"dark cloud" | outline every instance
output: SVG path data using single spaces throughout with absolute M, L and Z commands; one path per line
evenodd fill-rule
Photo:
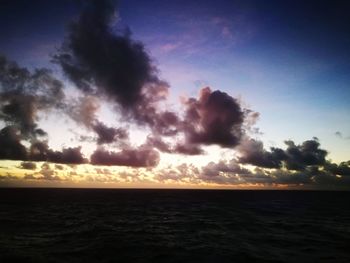
M 55 169 L 62 170 L 64 170 L 64 166 L 59 164 L 55 164 Z
M 164 141 L 161 136 L 154 137 L 156 136 L 148 136 L 146 141 L 146 145 L 152 148 L 154 147 L 155 148 L 162 152 L 168 153 L 172 153 L 173 151 L 170 144 L 165 142 Z
M 251 177 L 253 173 L 247 169 L 242 167 L 235 159 L 230 161 L 220 161 L 216 163 L 212 162 L 208 163 L 206 166 L 202 167 L 201 171 L 197 178 L 198 180 L 212 183 L 221 184 L 238 184 L 243 182 L 243 178 L 247 178 Z
M 68 34 L 60 50 L 53 56 L 53 61 L 61 66 L 64 72 L 75 85 L 86 94 L 97 95 L 114 103 L 117 109 L 122 111 L 122 115 L 127 122 L 133 119 L 138 123 L 149 125 L 154 132 L 164 135 L 173 135 L 177 133 L 178 116 L 173 112 L 160 110 L 159 103 L 165 100 L 168 94 L 169 85 L 158 77 L 158 71 L 152 62 L 142 43 L 132 39 L 130 30 L 123 31 L 111 26 L 116 18 L 116 11 L 111 1 L 101 1 L 93 0 L 87 2 L 83 11 L 77 20 L 73 21 L 70 25 Z M 81 114 L 72 113 L 87 126 L 91 123 L 91 114 L 95 109 L 90 107 Z
M 199 146 L 196 144 L 195 144 L 187 143 L 189 144 L 177 143 L 173 151 L 175 153 L 177 153 L 187 155 L 198 155 L 203 154 L 205 153 L 203 149 Z
M 30 170 L 35 170 L 36 168 L 36 163 L 32 162 L 21 162 L 20 167 L 18 168 Z
M 128 133 L 125 129 L 121 128 L 109 127 L 98 119 L 96 114 L 100 106 L 98 99 L 92 96 L 85 96 L 71 102 L 71 105 L 67 109 L 67 114 L 75 121 L 79 124 L 83 125 L 89 130 L 93 131 L 97 136 L 97 138 L 91 138 L 88 136 L 80 136 L 80 141 L 92 141 L 96 140 L 98 144 L 108 144 L 113 143 L 119 140 L 124 140 L 128 139 Z
M 330 163 L 331 167 L 315 166 L 307 166 L 303 171 L 298 171 L 283 169 L 267 170 L 262 168 L 258 168 L 251 170 L 246 169 L 239 165 L 238 160 L 233 160 L 229 161 L 220 161 L 216 163 L 212 162 L 203 167 L 201 171 L 196 178 L 202 181 L 206 181 L 218 184 L 245 185 L 247 184 L 259 186 L 268 186 L 285 185 L 303 187 L 320 188 L 339 187 L 350 188 L 350 176 L 345 176 L 350 174 L 349 172 L 350 168 L 349 166 L 350 162 L 345 162 L 338 165 Z M 184 178 L 177 179 L 183 181 Z M 337 170 L 339 165 L 341 169 Z M 343 176 L 339 176 L 341 172 Z
M 11 160 L 26 160 L 27 158 L 27 152 L 25 146 L 21 144 L 21 138 L 20 133 L 15 127 L 11 126 L 8 126 L 0 130 L 0 159 Z
M 115 128 L 106 126 L 105 124 L 101 122 L 97 122 L 97 123 L 93 125 L 92 129 L 97 135 L 97 143 L 100 144 L 107 144 L 115 142 L 119 140 L 123 140 L 128 139 L 128 135 L 127 131 L 121 128 Z
M 316 166 L 324 165 L 326 162 L 327 151 L 319 148 L 320 144 L 317 138 L 313 138 L 315 139 L 304 141 L 301 145 L 297 145 L 292 141 L 285 141 L 286 145 L 288 146 L 285 152 L 287 156 L 285 163 L 287 169 L 292 170 L 302 170 L 311 165 L 318 165 Z
M 88 162 L 83 156 L 81 152 L 81 147 L 71 148 L 65 148 L 61 151 L 54 151 L 48 148 L 47 142 L 43 142 L 37 141 L 32 143 L 28 152 L 25 146 L 21 144 L 21 140 L 20 133 L 17 129 L 12 126 L 8 126 L 0 130 L 0 159 L 10 160 L 35 161 L 44 161 L 57 163 L 70 164 L 80 164 Z
M 227 94 L 218 90 L 212 92 L 208 87 L 201 90 L 200 93 L 199 99 L 191 98 L 185 102 L 186 108 L 184 126 L 185 136 L 188 143 L 209 145 L 214 144 L 220 145 L 222 147 L 234 147 L 238 144 L 242 135 L 242 125 L 244 118 L 244 114 L 238 102 L 233 98 Z
M 193 155 L 203 154 L 205 145 L 218 145 L 225 148 L 237 148 L 240 155 L 237 160 L 213 162 L 199 169 L 192 165 L 184 164 L 166 169 L 156 174 L 155 178 L 161 181 L 169 180 L 187 183 L 210 182 L 224 184 L 259 184 L 270 185 L 279 184 L 316 185 L 349 183 L 350 173 L 350 161 L 336 164 L 326 160 L 327 152 L 321 148 L 317 139 L 308 140 L 299 145 L 291 141 L 286 141 L 286 149 L 275 148 L 265 149 L 262 142 L 248 137 L 248 133 L 259 133 L 253 126 L 259 118 L 259 113 L 244 109 L 236 99 L 219 90 L 213 91 L 208 87 L 201 90 L 198 98 L 189 98 L 184 103 L 184 115 L 169 110 L 166 104 L 169 90 L 168 83 L 159 78 L 158 71 L 142 43 L 132 39 L 130 30 L 120 30 L 114 23 L 116 13 L 111 1 L 92 0 L 84 2 L 85 8 L 80 16 L 70 24 L 66 39 L 53 58 L 54 62 L 61 66 L 64 73 L 82 92 L 81 97 L 68 102 L 64 95 L 62 82 L 56 79 L 48 69 L 28 70 L 0 55 L 0 119 L 6 126 L 0 130 L 0 159 L 21 160 L 20 168 L 36 170 L 35 161 L 65 164 L 81 164 L 89 162 L 84 158 L 80 147 L 70 147 L 57 151 L 50 149 L 43 137 L 48 134 L 38 126 L 40 113 L 53 109 L 63 109 L 74 121 L 96 134 L 91 141 L 101 145 L 128 139 L 128 133 L 124 128 L 109 126 L 97 118 L 101 99 L 111 102 L 124 121 L 135 121 L 139 124 L 148 124 L 152 132 L 145 144 L 138 148 L 126 147 L 117 152 L 98 148 L 91 156 L 90 164 L 138 167 L 156 167 L 159 162 L 159 152 Z M 36 173 L 24 175 L 26 179 L 62 180 L 58 175 L 64 166 L 56 164 L 53 170 L 49 163 L 44 163 Z M 105 175 L 113 174 L 110 170 L 97 168 L 95 172 Z M 128 179 L 136 180 L 142 171 L 124 176 Z M 241 164 L 250 164 L 256 166 L 256 170 L 248 170 Z M 341 132 L 335 132 L 336 137 L 345 138 Z M 172 141 L 168 140 L 165 136 L 172 137 Z M 0 179 L 12 179 L 8 176 Z M 30 145 L 29 150 L 23 145 Z M 77 175 L 72 171 L 70 175 Z
M 327 162 L 324 167 L 325 167 L 325 170 L 330 172 L 336 175 L 345 176 L 350 176 L 350 161 L 345 161 L 347 162 L 342 162 L 339 164 L 338 164 Z
M 40 128 L 37 128 L 35 131 L 36 136 L 43 137 L 48 135 L 45 131 Z
M 238 145 L 244 132 L 243 124 L 246 116 L 249 116 L 249 120 L 246 125 L 252 126 L 260 114 L 250 111 L 242 110 L 240 104 L 233 98 L 227 94 L 218 90 L 213 92 L 208 87 L 201 90 L 198 99 L 194 98 L 187 99 L 184 103 L 185 107 L 185 115 L 182 120 L 175 114 L 171 112 L 167 112 L 150 114 L 151 110 L 146 110 L 148 117 L 152 117 L 152 125 L 155 135 L 148 138 L 147 143 L 163 152 L 172 153 L 178 153 L 186 155 L 197 155 L 205 153 L 201 146 L 215 144 L 224 147 L 231 148 Z M 179 141 L 172 145 L 163 141 L 161 135 L 176 135 L 180 133 L 184 134 L 184 141 Z
M 278 170 L 271 173 L 265 173 L 270 179 L 270 184 L 277 184 L 292 185 L 308 187 L 325 188 L 335 187 L 339 187 L 350 188 L 350 181 L 348 176 L 340 177 L 335 174 L 320 166 L 311 166 L 306 168 L 302 171 L 298 171 Z
M 282 164 L 282 160 L 286 160 L 286 155 L 283 149 L 275 148 L 271 148 L 269 152 L 265 150 L 262 142 L 257 140 L 251 139 L 246 139 L 239 145 L 238 150 L 241 155 L 238 162 L 245 164 L 251 164 L 259 167 L 270 168 L 281 168 Z
M 220 175 L 220 173 L 225 173 L 233 175 L 239 174 L 243 174 L 248 175 L 252 174 L 249 170 L 242 167 L 234 160 L 232 160 L 228 162 L 224 161 L 219 161 L 218 163 L 212 162 L 203 167 L 202 168 L 202 175 L 208 177 L 215 177 Z
M 163 101 L 165 101 L 168 95 L 168 86 L 165 82 L 161 82 L 159 85 L 155 85 L 147 86 L 147 89 L 142 92 L 142 101 L 139 102 L 133 110 L 135 119 L 138 123 L 143 124 L 148 124 L 151 128 L 153 133 L 157 135 L 170 136 L 176 135 L 181 127 L 181 123 L 179 117 L 173 112 L 166 110 L 161 110 L 160 103 Z
M 124 149 L 119 152 L 108 151 L 103 149 L 97 149 L 91 156 L 91 163 L 97 165 L 113 165 L 119 166 L 142 167 L 153 167 L 159 164 L 159 155 L 158 151 L 154 150 L 154 149 L 142 146 L 137 149 Z
M 161 131 L 158 135 L 148 139 L 148 143 L 161 151 L 169 153 L 178 153 L 186 155 L 198 155 L 206 153 L 201 147 L 205 145 L 218 145 L 222 147 L 232 148 L 237 146 L 240 142 L 242 136 L 245 132 L 245 128 L 254 125 L 260 114 L 246 109 L 242 109 L 238 101 L 227 94 L 218 90 L 213 91 L 208 87 L 201 89 L 198 99 L 194 98 L 189 98 L 184 102 L 185 110 L 184 118 L 181 119 L 173 113 L 168 111 L 166 121 L 159 122 L 161 125 L 154 124 L 153 127 L 157 127 L 156 131 Z M 177 141 L 173 146 L 163 141 L 160 135 L 176 135 L 180 133 L 184 134 L 184 140 Z M 160 121 L 159 116 L 164 116 L 159 114 L 154 114 L 153 121 Z
M 67 76 L 82 90 L 86 92 L 97 93 L 102 93 L 106 95 L 117 102 L 125 108 L 131 108 L 142 99 L 141 91 L 143 87 L 150 84 L 154 84 L 158 85 L 159 81 L 156 68 L 152 65 L 151 60 L 142 43 L 132 40 L 130 35 L 130 31 L 121 32 L 110 26 L 116 17 L 116 10 L 110 1 L 96 1 L 88 1 L 83 11 L 77 20 L 70 24 L 68 35 L 61 49 L 54 57 L 54 61 L 60 65 Z
M 29 153 L 29 159 L 35 161 L 43 161 L 56 163 L 67 164 L 80 164 L 87 163 L 87 158 L 86 160 L 81 152 L 81 147 L 70 148 L 63 148 L 62 151 L 57 151 L 51 150 L 48 146 L 46 142 L 36 142 L 31 145 Z
M 35 96 L 29 95 L 19 94 L 16 92 L 8 92 L 4 93 L 1 93 L 0 97 L 2 105 L 1 110 L 1 115 L 0 115 L 2 119 L 9 123 L 18 124 L 24 134 L 33 133 L 35 129 L 36 125 L 35 121 L 37 100 Z
M 53 76 L 49 70 L 45 69 L 37 69 L 32 72 L 25 68 L 19 66 L 15 63 L 0 55 L 0 118 L 7 126 L 0 131 L 0 159 L 19 160 L 32 160 L 26 148 L 21 141 L 34 142 L 40 137 L 48 135 L 44 130 L 38 127 L 37 123 L 39 119 L 38 113 L 42 111 L 46 112 L 51 109 L 62 109 L 64 106 L 64 99 L 63 84 Z M 21 167 L 25 169 L 35 169 L 34 164 L 22 162 Z
M 0 55 L 0 118 L 8 124 L 17 126 L 21 132 L 22 136 L 29 137 L 43 136 L 46 135 L 45 131 L 37 127 L 38 115 L 38 111 L 46 111 L 53 108 L 62 108 L 64 99 L 63 84 L 53 76 L 49 70 L 45 69 L 37 69 L 33 72 L 19 66 L 14 62 L 7 60 L 8 59 Z
M 265 150 L 261 141 L 250 139 L 245 140 L 238 148 L 240 155 L 239 162 L 247 164 L 251 164 L 259 167 L 270 168 L 281 168 L 283 164 L 286 169 L 300 171 L 305 169 L 309 166 L 321 166 L 326 164 L 327 151 L 320 148 L 320 144 L 317 138 L 305 141 L 301 144 L 297 146 L 292 140 L 284 141 L 288 148 L 285 150 L 272 147 L 269 151 Z
M 204 154 L 205 152 L 196 144 L 191 144 L 177 143 L 174 145 L 169 144 L 171 143 L 166 143 L 160 136 L 154 137 L 156 136 L 148 136 L 147 138 L 146 145 L 153 147 L 157 149 L 162 152 L 169 153 L 176 153 L 186 155 L 195 155 Z
M 52 151 L 48 156 L 48 161 L 56 163 L 67 164 L 80 164 L 87 163 L 87 159 L 85 158 L 84 157 L 81 151 L 81 147 L 77 147 L 73 148 L 69 147 L 70 148 L 63 148 L 62 151 Z

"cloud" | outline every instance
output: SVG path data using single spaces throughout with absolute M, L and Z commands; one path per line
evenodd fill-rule
M 93 129 L 97 135 L 98 136 L 97 141 L 98 144 L 108 144 L 114 142 L 118 140 L 123 140 L 128 139 L 128 132 L 122 128 L 118 128 L 108 127 L 103 123 L 101 122 L 97 122 L 97 123 L 93 125 Z
M 130 148 L 132 149 L 123 149 L 119 152 L 116 152 L 105 150 L 102 148 L 96 150 L 91 156 L 91 163 L 97 165 L 109 165 L 137 167 L 153 167 L 158 165 L 160 157 L 158 151 L 144 146 L 140 146 L 140 147 L 136 149 Z
M 18 168 L 30 170 L 35 170 L 36 168 L 36 163 L 32 162 L 21 162 L 20 167 Z
M 97 144 L 108 144 L 116 142 L 118 140 L 124 140 L 128 139 L 128 133 L 124 128 L 119 128 L 109 127 L 102 122 L 98 120 L 97 116 L 97 112 L 100 108 L 100 104 L 99 100 L 95 97 L 91 96 L 84 96 L 72 101 L 70 106 L 67 109 L 67 114 L 76 122 L 85 126 L 89 130 L 93 131 L 97 135 L 97 139 L 86 136 L 81 136 L 82 141 L 86 141 L 88 140 L 92 141 L 96 140 Z
M 338 169 L 338 165 L 334 164 L 330 164 L 327 168 L 321 165 L 317 166 L 307 166 L 303 171 L 298 171 L 283 169 L 266 170 L 262 168 L 257 168 L 253 170 L 249 170 L 242 167 L 237 160 L 234 159 L 228 162 L 226 161 L 220 161 L 216 163 L 212 162 L 202 168 L 201 172 L 197 177 L 202 181 L 206 181 L 219 184 L 242 185 L 251 184 L 249 185 L 256 184 L 264 186 L 282 185 L 314 187 L 319 188 L 337 186 L 346 188 L 350 187 L 350 162 L 346 162 L 339 165 L 340 169 Z M 342 173 L 342 177 L 338 175 Z
M 17 129 L 12 126 L 8 126 L 0 130 L 0 160 L 6 160 L 39 161 L 43 161 L 66 164 L 82 164 L 87 162 L 87 159 L 84 158 L 81 151 L 81 147 L 71 148 L 65 148 L 60 151 L 55 151 L 49 148 L 46 142 L 36 141 L 32 143 L 28 151 L 25 146 L 21 144 L 21 138 L 20 133 Z M 27 169 L 23 165 L 26 165 L 28 168 L 29 163 L 22 163 L 22 167 L 22 168 Z
M 170 143 L 165 142 L 160 136 L 154 137 L 156 136 L 148 136 L 146 141 L 146 145 L 150 147 L 153 147 L 157 149 L 162 152 L 169 153 L 176 153 L 186 155 L 196 155 L 203 154 L 205 153 L 203 149 L 199 146 L 195 144 L 189 144 L 179 143 L 179 142 L 174 145 Z
M 97 119 L 97 112 L 100 107 L 100 103 L 99 101 L 96 97 L 90 96 L 84 96 L 82 97 L 77 98 L 79 99 L 71 100 L 70 102 L 66 112 L 68 116 L 70 116 L 73 120 L 79 124 L 81 124 L 88 128 L 91 128 L 96 121 Z
M 241 166 L 237 161 L 233 159 L 234 160 L 228 161 L 222 160 L 217 163 L 213 162 L 208 163 L 206 166 L 202 167 L 197 179 L 201 181 L 219 184 L 238 184 L 242 183 L 242 178 L 247 178 L 251 177 L 253 173 L 247 169 Z
M 191 98 L 186 101 L 185 119 L 181 121 L 178 115 L 171 111 L 161 109 L 160 103 L 165 101 L 168 95 L 169 85 L 158 77 L 158 72 L 141 43 L 133 40 L 130 32 L 122 32 L 111 28 L 111 23 L 114 18 L 115 10 L 110 1 L 90 1 L 78 19 L 72 22 L 69 28 L 69 32 L 60 50 L 54 56 L 54 61 L 60 65 L 67 76 L 88 96 L 96 95 L 115 102 L 117 109 L 122 109 L 124 119 L 128 121 L 132 119 L 141 124 L 148 124 L 154 136 L 174 136 L 181 132 L 185 134 L 185 142 L 180 142 L 168 149 L 165 144 L 157 145 L 162 151 L 194 155 L 204 153 L 200 146 L 216 144 L 222 147 L 233 147 L 238 145 L 242 132 L 242 126 L 244 119 L 244 113 L 236 100 L 224 92 L 218 91 L 213 92 L 208 88 L 202 89 L 199 99 Z M 74 117 L 96 132 L 98 136 L 98 144 L 109 143 L 113 142 L 116 136 L 126 134 L 122 130 L 104 125 L 96 119 L 95 112 L 99 107 L 90 99 L 80 104 L 85 112 Z
M 38 115 L 38 111 L 46 111 L 53 108 L 62 108 L 65 95 L 64 95 L 62 82 L 55 78 L 48 69 L 37 69 L 33 72 L 19 66 L 15 62 L 9 61 L 5 56 L 0 56 L 0 101 L 1 105 L 0 110 L 0 120 L 2 120 L 9 125 L 16 126 L 21 132 L 22 136 L 27 137 L 34 137 L 47 135 L 45 132 L 37 127 Z
M 270 168 L 281 168 L 282 164 L 282 160 L 286 160 L 286 153 L 281 149 L 275 148 L 271 148 L 269 152 L 265 150 L 262 142 L 251 138 L 246 138 L 237 148 L 240 154 L 239 162 L 243 164 L 249 164 L 254 165 L 259 167 Z
M 36 172 L 32 174 L 25 174 L 24 179 L 29 180 L 38 180 L 57 181 L 62 181 L 64 178 L 59 177 L 56 171 L 51 168 L 50 164 L 46 163 L 43 164 L 42 165 L 40 171 Z
M 20 132 L 14 127 L 12 126 L 8 126 L 0 130 L 0 159 L 13 160 L 25 160 L 27 159 L 27 155 L 26 148 L 21 143 L 21 139 Z
M 286 185 L 304 186 L 320 188 L 331 187 L 344 187 L 346 188 L 350 186 L 350 161 L 342 162 L 339 164 L 332 163 L 326 159 L 327 151 L 320 148 L 320 144 L 317 138 L 305 141 L 298 145 L 291 141 L 285 141 L 287 147 L 285 150 L 277 148 L 270 148 L 270 151 L 264 149 L 262 142 L 249 138 L 245 138 L 237 149 L 241 155 L 237 159 L 233 159 L 229 161 L 223 160 L 216 162 L 211 162 L 202 168 L 199 174 L 191 178 L 198 182 L 206 181 L 217 184 L 242 185 L 259 185 L 263 186 Z M 246 169 L 241 164 L 250 164 L 257 167 L 254 169 Z M 176 179 L 173 175 L 172 180 L 177 180 L 184 181 L 183 176 Z
M 252 139 L 246 139 L 238 148 L 240 154 L 239 163 L 250 164 L 260 167 L 269 168 L 281 168 L 283 164 L 287 170 L 292 170 L 301 171 L 305 169 L 309 166 L 323 166 L 326 162 L 327 151 L 320 148 L 320 144 L 317 138 L 313 138 L 312 140 L 307 140 L 298 146 L 292 140 L 284 141 L 288 148 L 285 150 L 273 147 L 269 151 L 265 150 L 262 142 Z
M 343 136 L 341 132 L 339 131 L 337 131 L 334 133 L 336 137 L 341 138 L 343 138 Z
M 63 148 L 62 151 L 56 151 L 49 149 L 49 148 L 46 142 L 37 142 L 33 143 L 30 148 L 29 155 L 29 159 L 33 161 L 43 161 L 64 164 L 83 164 L 89 162 L 83 155 L 81 151 L 81 147 L 77 147 L 73 148 L 69 147 L 67 148 Z
M 195 144 L 186 144 L 178 143 L 175 147 L 173 151 L 173 153 L 177 153 L 187 155 L 198 155 L 203 154 L 205 153 L 203 149 L 199 146 Z
M 188 143 L 209 145 L 216 144 L 222 147 L 233 147 L 238 145 L 242 134 L 242 126 L 244 118 L 244 114 L 237 100 L 225 93 L 218 90 L 213 91 L 208 87 L 200 90 L 199 99 L 192 98 L 188 99 L 185 103 L 186 108 L 184 124 L 184 130 L 187 144 Z
M 59 164 L 55 164 L 55 169 L 62 170 L 64 170 L 64 166 Z
M 99 168 L 95 168 L 96 173 L 98 174 L 111 175 L 113 174 L 110 170 L 105 168 L 103 169 Z
M 343 137 L 345 136 L 342 135 L 344 134 L 339 131 L 337 131 L 333 134 L 335 134 L 335 136 L 341 139 L 348 140 L 350 140 L 350 136 Z
M 173 125 L 173 133 L 168 133 L 164 132 L 165 129 L 159 128 L 160 124 L 153 127 L 158 127 L 157 131 L 163 131 L 155 136 L 149 136 L 147 143 L 163 152 L 172 153 L 178 153 L 188 155 L 198 155 L 206 153 L 201 146 L 212 145 L 218 145 L 225 148 L 233 148 L 239 145 L 242 137 L 255 123 L 260 114 L 247 109 L 242 109 L 240 104 L 237 100 L 225 93 L 218 90 L 214 91 L 207 87 L 200 90 L 199 98 L 191 98 L 183 100 L 184 110 L 184 116 L 182 119 L 172 113 L 166 118 L 172 121 L 163 121 L 163 127 L 168 127 Z M 184 136 L 183 140 L 178 140 L 174 144 L 164 142 L 160 135 L 180 135 Z M 161 115 L 156 115 L 159 117 L 154 119 L 159 120 Z
M 135 121 L 139 124 L 146 124 L 150 126 L 153 132 L 168 136 L 176 134 L 176 129 L 178 118 L 174 112 L 160 110 L 159 103 L 165 100 L 168 94 L 169 85 L 158 77 L 158 71 L 142 43 L 132 39 L 130 30 L 120 30 L 111 26 L 115 17 L 116 11 L 111 1 L 89 1 L 79 17 L 70 24 L 68 35 L 58 52 L 53 57 L 53 61 L 61 66 L 63 71 L 68 77 L 89 99 L 84 101 L 80 106 L 83 111 L 81 115 L 77 112 L 72 114 L 74 119 L 84 123 L 86 127 L 92 127 L 92 122 L 96 119 L 95 112 L 98 108 L 91 97 L 95 96 L 113 102 L 116 110 L 121 111 L 125 121 Z M 99 138 L 98 143 L 107 143 L 112 140 Z M 93 129 L 101 131 L 101 125 L 97 124 Z M 110 128 L 108 133 L 118 132 Z
M 328 171 L 332 173 L 333 174 L 343 176 L 350 176 L 350 161 L 346 161 L 348 162 L 342 162 L 339 164 L 332 163 L 328 162 L 324 165 L 326 171 Z
M 307 166 L 314 165 L 324 165 L 326 162 L 327 151 L 319 148 L 320 144 L 317 138 L 313 138 L 315 139 L 305 141 L 300 145 L 296 145 L 293 141 L 289 140 L 284 142 L 288 146 L 285 152 L 287 156 L 287 158 L 285 161 L 287 169 L 292 170 L 304 170 Z
M 7 175 L 0 175 L 0 181 L 3 180 L 5 181 L 10 180 L 16 180 L 20 179 L 18 177 L 13 175 L 9 173 L 5 174 Z
M 247 137 L 252 133 L 259 133 L 253 128 L 260 114 L 243 108 L 240 102 L 228 94 L 219 90 L 212 91 L 209 87 L 201 89 L 198 98 L 188 98 L 183 101 L 183 112 L 177 113 L 170 109 L 167 100 L 170 87 L 168 83 L 160 78 L 158 70 L 142 43 L 133 39 L 130 30 L 121 30 L 113 21 L 115 17 L 115 10 L 111 1 L 103 1 L 92 0 L 84 3 L 85 8 L 80 16 L 70 24 L 67 35 L 62 45 L 53 57 L 53 61 L 62 67 L 63 73 L 78 87 L 79 95 L 69 99 L 65 96 L 63 83 L 59 80 L 47 69 L 28 70 L 0 55 L 0 121 L 6 126 L 0 130 L 0 159 L 23 161 L 16 168 L 36 170 L 37 165 L 36 161 L 45 162 L 38 170 L 25 175 L 25 179 L 62 180 L 62 173 L 72 176 L 78 175 L 76 171 L 70 171 L 60 164 L 86 164 L 137 167 L 146 167 L 153 171 L 160 161 L 159 151 L 171 154 L 196 155 L 207 153 L 205 146 L 216 145 L 230 150 L 237 149 L 239 156 L 229 161 L 225 160 L 210 163 L 200 168 L 192 164 L 184 164 L 154 172 L 156 181 L 163 182 L 168 180 L 185 183 L 250 184 L 271 185 L 275 184 L 316 185 L 349 183 L 350 173 L 350 161 L 336 164 L 326 160 L 327 154 L 316 138 L 298 144 L 290 140 L 285 142 L 286 149 L 273 147 L 267 150 L 261 141 Z M 46 132 L 38 126 L 40 113 L 45 113 L 58 108 L 85 129 L 96 134 L 90 141 L 96 143 L 98 148 L 90 157 L 90 162 L 84 157 L 81 147 L 68 147 L 58 151 L 50 149 Z M 151 133 L 141 147 L 130 147 L 128 132 L 123 126 L 118 127 L 110 126 L 97 117 L 101 102 L 112 102 L 115 111 L 121 115 L 121 121 L 147 125 Z M 217 35 L 230 39 L 236 34 L 231 25 L 218 18 L 211 21 L 209 17 L 205 24 L 212 23 L 215 27 Z M 142 170 L 133 169 L 133 173 L 119 174 L 125 181 L 142 180 L 147 177 Z M 115 180 L 112 170 L 96 168 L 96 172 L 104 175 L 93 180 Z M 179 43 L 169 41 L 170 45 L 164 45 L 162 50 L 168 52 L 178 50 L 186 41 Z M 112 152 L 105 144 L 111 144 L 120 141 L 128 142 Z M 342 132 L 335 132 L 336 137 L 344 138 Z M 254 165 L 256 169 L 247 169 L 246 164 Z M 51 166 L 46 162 L 57 163 Z M 192 33 L 189 39 L 194 40 Z
M 124 33 L 111 28 L 112 21 L 115 17 L 116 10 L 110 1 L 101 0 L 103 1 L 89 1 L 78 19 L 70 24 L 68 36 L 58 53 L 54 55 L 54 61 L 60 65 L 65 73 L 81 90 L 94 94 L 103 94 L 122 105 L 123 108 L 130 108 L 142 100 L 142 88 L 147 85 L 158 85 L 160 81 L 157 76 L 157 70 L 152 64 L 149 56 L 145 50 L 142 43 L 132 40 L 130 35 L 130 31 L 126 30 Z
M 232 160 L 228 162 L 226 161 L 219 161 L 218 163 L 212 162 L 208 163 L 206 166 L 202 167 L 202 175 L 208 177 L 215 177 L 220 175 L 220 173 L 239 174 L 244 174 L 248 175 L 252 174 L 249 170 L 241 167 L 239 163 L 238 163 L 234 160 Z
M 33 156 L 22 143 L 22 141 L 27 141 L 27 143 L 38 144 L 38 137 L 42 137 L 47 135 L 45 131 L 37 126 L 39 118 L 38 112 L 42 111 L 46 112 L 52 109 L 63 109 L 65 106 L 65 96 L 62 82 L 55 78 L 49 70 L 45 69 L 37 69 L 32 72 L 25 68 L 18 66 L 15 62 L 9 61 L 6 57 L 0 56 L 0 120 L 3 120 L 6 126 L 0 130 L 0 159 L 31 161 L 37 160 L 37 155 L 33 160 Z M 39 160 L 47 161 L 60 162 L 70 161 L 69 158 L 73 158 L 74 154 L 66 150 L 62 152 L 55 152 L 50 150 L 46 147 L 47 153 L 50 153 L 50 158 L 43 158 Z
M 173 182 L 194 183 L 196 183 L 196 178 L 199 174 L 200 173 L 198 168 L 192 164 L 188 164 L 184 163 L 177 166 L 171 166 L 164 168 L 160 171 L 154 173 L 155 175 L 155 179 L 159 181 L 160 182 L 172 181 Z
M 162 152 L 168 153 L 172 153 L 173 151 L 170 144 L 165 142 L 164 141 L 160 136 L 153 136 L 149 135 L 147 138 L 146 143 L 145 143 L 148 147 L 155 148 Z

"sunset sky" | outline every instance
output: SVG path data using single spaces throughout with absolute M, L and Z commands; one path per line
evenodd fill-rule
M 346 1 L 242 1 L 180 1 L 151 0 L 87 1 L 2 0 L 0 7 L 0 186 L 105 187 L 213 188 L 320 189 L 349 189 L 350 185 L 350 18 L 350 4 Z

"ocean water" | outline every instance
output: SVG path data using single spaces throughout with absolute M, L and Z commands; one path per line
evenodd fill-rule
M 294 191 L 250 191 L 174 190 L 127 190 L 85 189 L 0 189 L 0 262 L 187 262 L 350 262 L 350 192 Z

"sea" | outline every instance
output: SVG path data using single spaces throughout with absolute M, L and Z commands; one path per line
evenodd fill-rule
M 350 262 L 350 192 L 322 191 L 241 190 L 204 190 L 104 189 L 0 188 L 0 262 L 193 262 Z

